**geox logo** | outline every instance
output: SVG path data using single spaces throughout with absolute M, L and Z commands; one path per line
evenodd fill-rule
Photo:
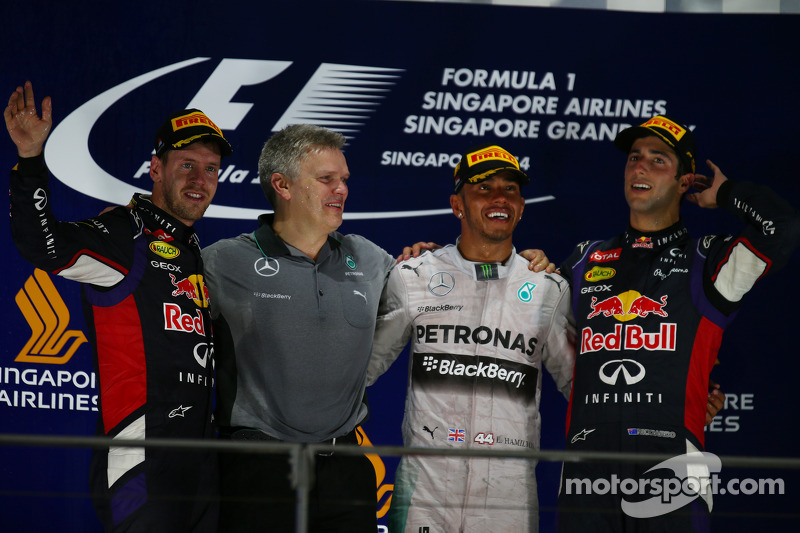
M 67 363 L 80 345 L 87 341 L 85 334 L 79 330 L 66 330 L 70 320 L 70 312 L 49 277 L 44 271 L 36 269 L 24 284 L 24 288 L 17 293 L 15 300 L 32 331 L 31 337 L 16 357 L 15 362 L 62 364 Z

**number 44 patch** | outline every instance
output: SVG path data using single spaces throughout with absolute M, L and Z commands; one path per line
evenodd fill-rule
M 495 443 L 495 439 L 493 433 L 485 433 L 481 432 L 476 435 L 474 439 L 474 443 L 485 445 L 492 445 Z

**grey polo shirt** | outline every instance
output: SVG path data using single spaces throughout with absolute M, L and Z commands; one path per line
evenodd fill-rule
M 293 442 L 317 442 L 349 433 L 368 415 L 364 399 L 366 367 L 370 356 L 379 300 L 394 259 L 381 248 L 360 236 L 331 233 L 315 261 L 282 241 L 271 229 L 272 215 L 261 215 L 259 228 L 253 233 L 219 241 L 203 250 L 206 284 L 209 289 L 214 331 L 217 381 L 217 421 L 220 426 L 240 426 L 256 428 L 275 438 Z

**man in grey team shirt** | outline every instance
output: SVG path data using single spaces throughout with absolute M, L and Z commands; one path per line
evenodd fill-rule
M 261 185 L 274 210 L 274 215 L 260 215 L 257 231 L 217 242 L 203 251 L 214 328 L 218 395 L 217 416 L 221 438 L 309 443 L 357 443 L 356 427 L 368 415 L 364 399 L 366 370 L 372 344 L 380 295 L 395 260 L 381 248 L 360 236 L 338 234 L 348 190 L 349 171 L 342 151 L 344 136 L 313 125 L 293 125 L 280 131 L 267 140 L 258 163 Z M 221 504 L 220 531 L 295 531 L 294 491 L 290 485 L 286 455 L 258 454 L 221 454 Z M 376 532 L 376 472 L 366 457 L 335 454 L 316 457 L 308 530 Z

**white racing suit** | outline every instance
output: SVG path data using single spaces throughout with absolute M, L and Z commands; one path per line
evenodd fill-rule
M 432 447 L 456 450 L 538 450 L 540 430 L 541 367 L 543 363 L 565 396 L 569 394 L 575 358 L 575 328 L 569 308 L 570 293 L 567 281 L 558 275 L 529 272 L 526 261 L 514 253 L 506 265 L 473 263 L 464 259 L 453 244 L 394 267 L 382 297 L 367 381 L 370 385 L 390 366 L 411 338 L 409 377 L 403 427 L 404 445 L 414 447 Z M 389 520 L 390 531 L 526 532 L 538 530 L 538 506 L 535 475 L 536 461 L 524 459 L 482 458 L 404 455 L 396 475 Z

